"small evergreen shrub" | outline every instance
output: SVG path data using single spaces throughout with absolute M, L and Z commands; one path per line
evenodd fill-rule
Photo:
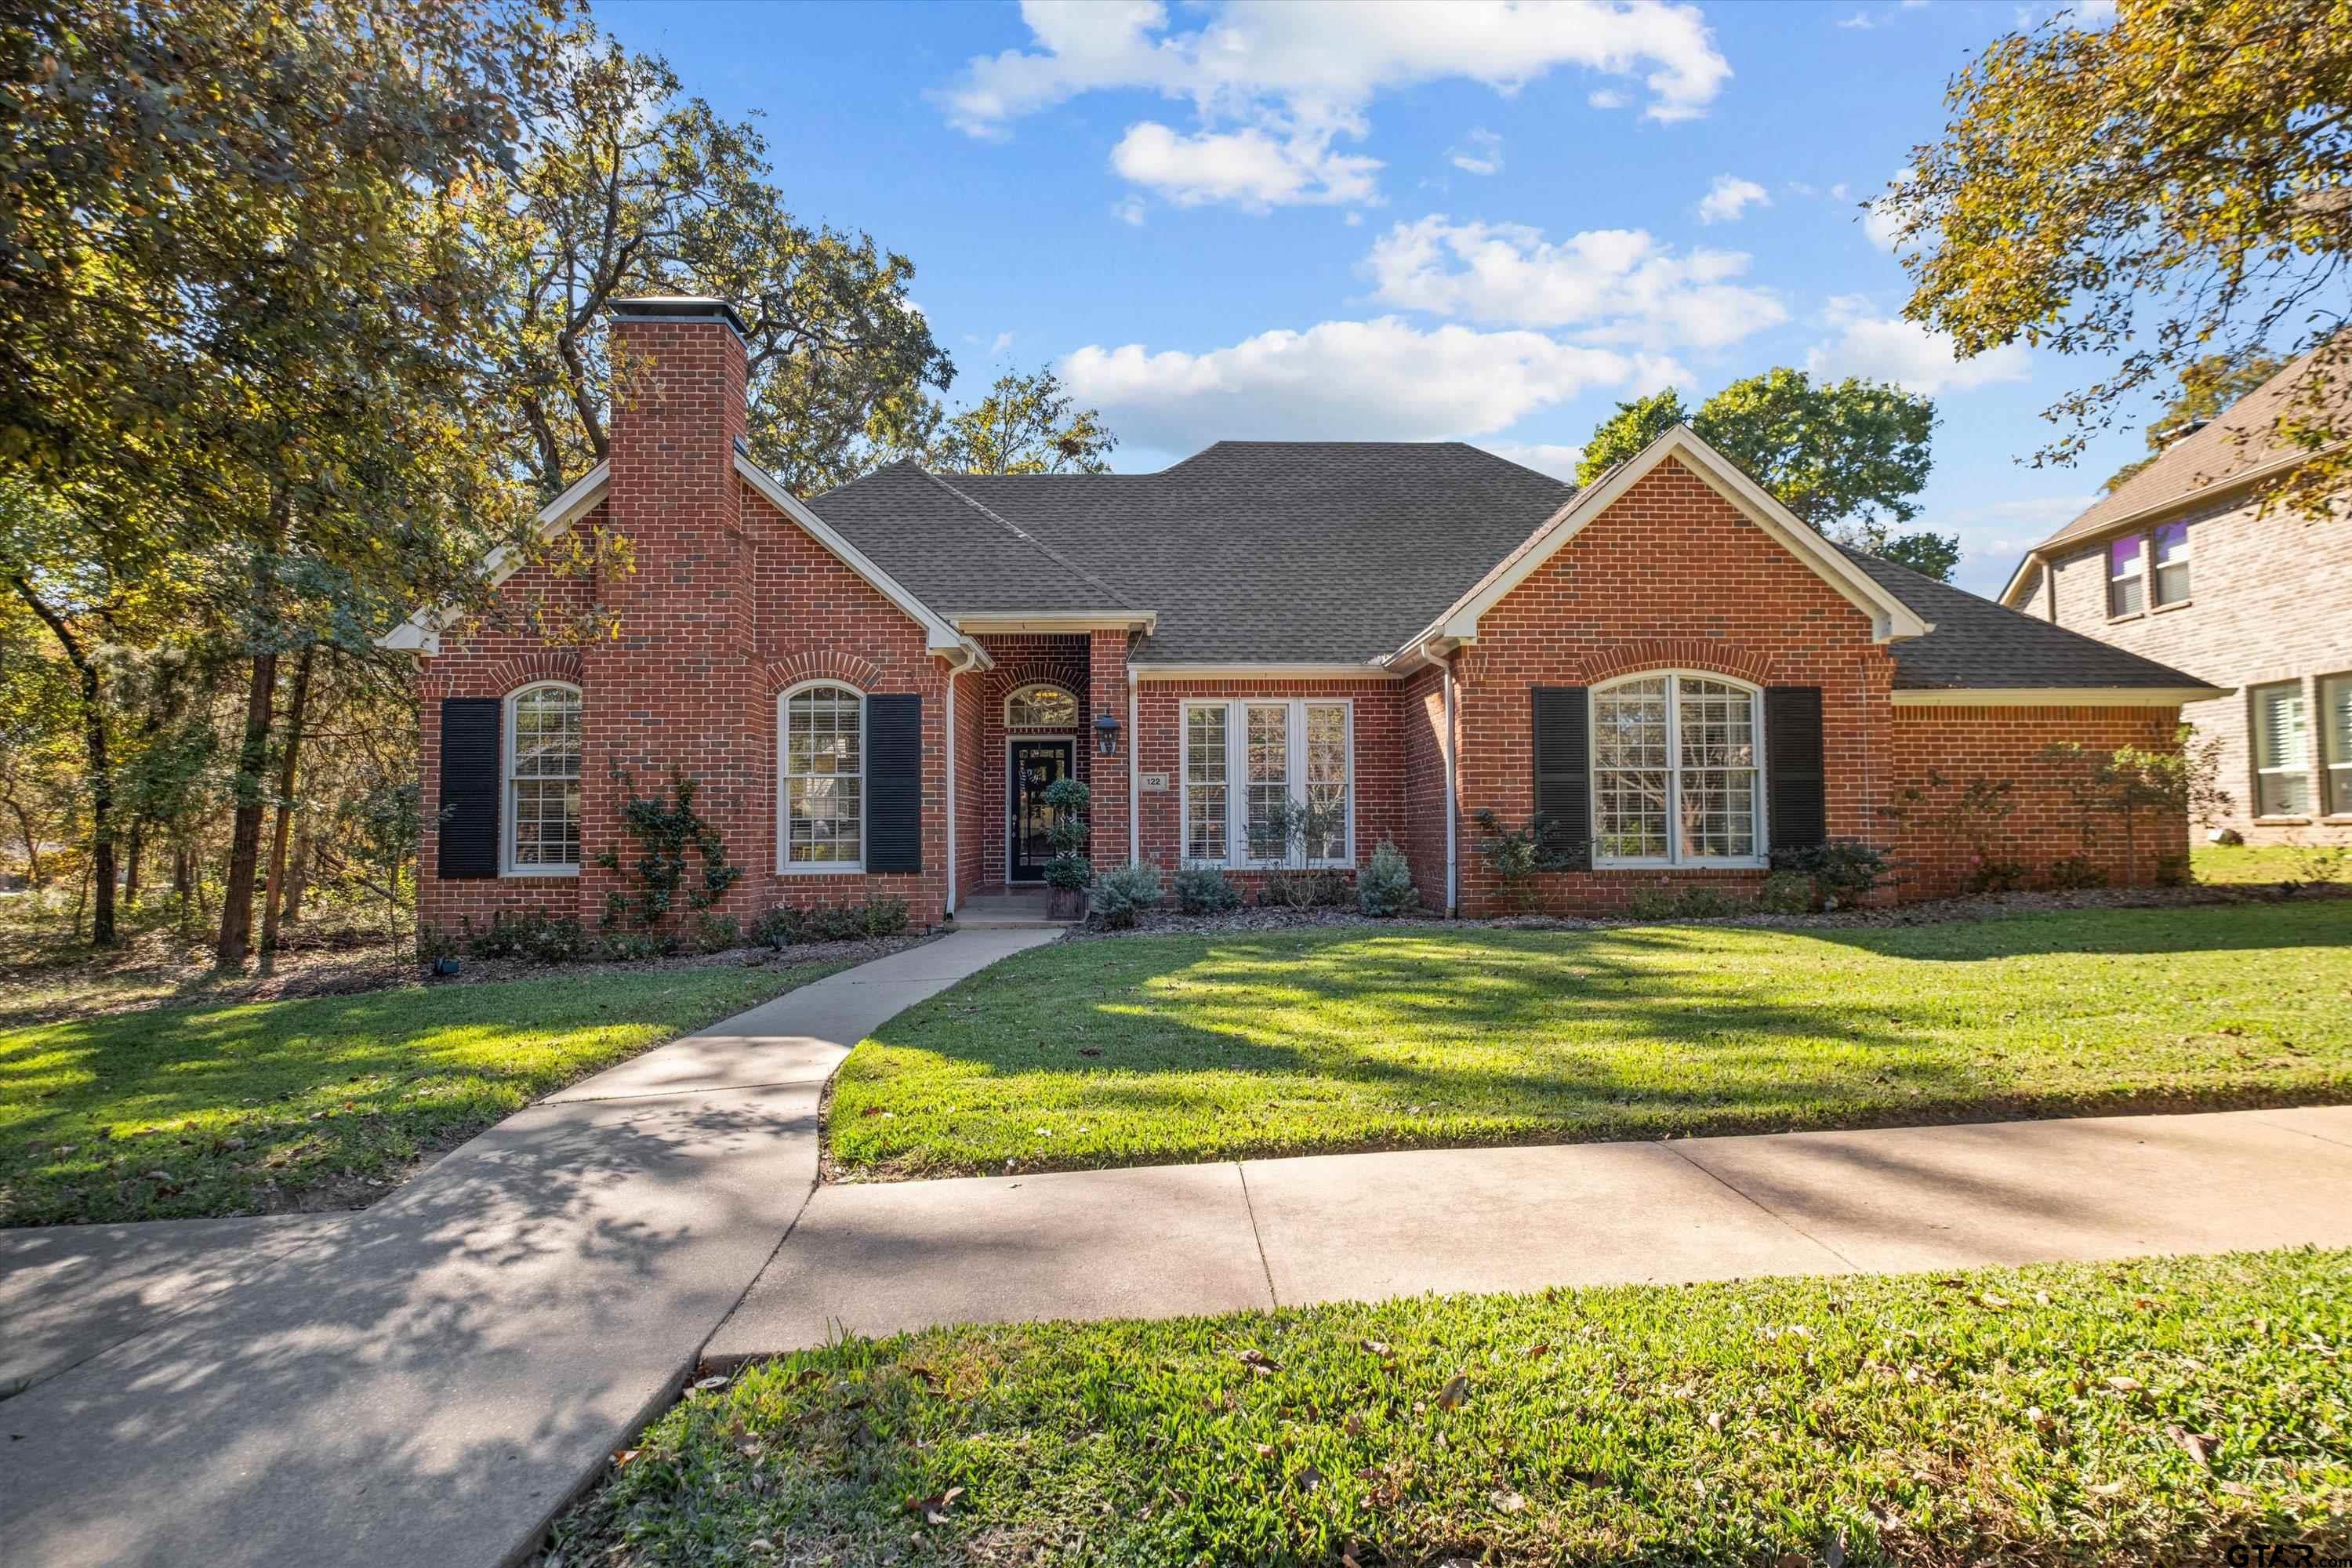
M 2074 855 L 2052 862 L 2044 874 L 2050 886 L 2057 890 L 2082 890 L 2104 887 L 2107 881 L 2106 874 L 2086 856 Z
M 1268 872 L 1257 900 L 1262 907 L 1286 907 L 1297 910 L 1342 906 L 1349 900 L 1349 882 L 1344 874 L 1333 871 L 1307 871 L 1286 869 Z
M 612 960 L 624 962 L 654 959 L 670 956 L 677 952 L 679 944 L 674 933 L 664 931 L 622 931 L 607 933 L 602 943 L 604 954 Z
M 1096 883 L 1091 899 L 1092 910 L 1111 929 L 1131 929 L 1141 912 L 1158 906 L 1163 893 L 1158 868 L 1147 863 L 1132 863 L 1105 873 Z
M 753 920 L 748 935 L 754 943 L 780 950 L 802 943 L 879 938 L 900 934 L 908 923 L 909 910 L 906 900 L 892 898 L 877 898 L 862 902 L 803 909 L 779 905 Z
M 1886 857 L 1882 849 L 1855 839 L 1831 839 L 1819 846 L 1774 849 L 1770 858 L 1773 870 L 1799 872 L 1811 879 L 1817 903 L 1826 910 L 1858 901 L 1875 888 L 1886 870 Z
M 1979 854 L 1969 856 L 1964 887 L 1966 891 L 1975 894 L 2007 892 L 2024 886 L 2028 874 L 2027 868 L 2021 862 L 1993 858 Z
M 1173 878 L 1172 887 L 1180 910 L 1188 916 L 1223 913 L 1238 908 L 1243 900 L 1241 893 L 1218 868 L 1202 867 L 1179 870 Z
M 1708 886 L 1696 886 L 1685 889 L 1676 904 L 1675 914 L 1684 919 L 1706 919 L 1725 918 L 1748 912 L 1749 905 L 1740 898 L 1721 889 Z
M 1764 912 L 1779 915 L 1794 915 L 1807 912 L 1811 907 L 1813 896 L 1812 881 L 1810 877 L 1792 871 L 1773 871 L 1765 878 L 1759 892 L 1759 906 Z
M 742 944 L 740 924 L 734 917 L 714 915 L 706 911 L 698 915 L 694 923 L 693 948 L 697 952 L 712 953 L 729 951 Z
M 488 931 L 467 932 L 467 952 L 478 959 L 515 959 L 544 964 L 575 962 L 591 956 L 594 945 L 586 929 L 577 918 L 551 916 L 541 909 L 520 914 L 496 913 Z
M 1377 918 L 1392 918 L 1408 910 L 1416 905 L 1419 897 L 1412 883 L 1410 865 L 1394 842 L 1382 838 L 1358 877 L 1357 903 L 1361 913 Z

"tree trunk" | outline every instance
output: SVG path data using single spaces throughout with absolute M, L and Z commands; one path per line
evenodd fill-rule
M 126 910 L 135 910 L 139 899 L 144 845 L 143 824 L 134 823 L 130 833 L 126 850 L 123 879 L 122 902 Z
M 297 830 L 292 854 L 289 862 L 283 902 L 282 920 L 285 924 L 293 926 L 300 919 L 302 900 L 314 867 L 316 849 L 313 828 L 307 817 Z
M 193 891 L 193 875 L 191 857 L 184 844 L 175 847 L 173 854 L 173 884 L 175 896 L 184 904 L 191 899 Z
M 267 768 L 274 717 L 272 700 L 277 662 L 277 653 L 264 650 L 253 657 L 244 732 L 234 786 L 236 806 L 215 955 L 216 969 L 240 970 L 251 948 L 253 903 L 257 876 Z
M 26 858 L 28 884 L 37 890 L 44 885 L 44 879 L 38 847 L 38 834 L 26 809 L 12 798 L 8 804 L 17 821 L 19 832 Z
M 78 674 L 86 764 L 89 774 L 92 853 L 89 879 L 95 889 L 91 937 L 94 945 L 110 946 L 117 941 L 115 910 L 115 870 L 110 769 L 99 672 L 63 618 L 38 597 L 24 576 L 13 578 L 13 586 L 56 638 Z M 79 935 L 79 917 L 77 911 L 76 931 Z
M 288 851 L 294 805 L 294 792 L 306 706 L 316 651 L 316 643 L 305 647 L 298 661 L 289 703 L 279 769 L 259 951 L 260 972 L 267 976 L 274 963 L 281 917 L 281 900 L 286 882 Z

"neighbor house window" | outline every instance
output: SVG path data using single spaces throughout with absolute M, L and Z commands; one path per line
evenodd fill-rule
M 2352 675 L 2329 677 L 2321 682 L 2321 702 L 2329 812 L 2352 815 Z
M 525 688 L 509 698 L 506 764 L 508 813 L 507 870 L 516 874 L 572 874 L 580 867 L 581 772 L 583 724 L 583 693 L 572 686 L 550 683 Z
M 2304 694 L 2300 681 L 2255 687 L 2251 690 L 2256 774 L 2256 813 L 2262 816 L 2305 816 L 2311 809 L 2307 724 Z
M 2107 550 L 2108 582 L 2108 610 L 2110 616 L 2125 616 L 2141 613 L 2147 607 L 2145 572 L 2146 535 L 2136 533 L 2112 541 Z
M 1035 684 L 1019 688 L 1007 698 L 1005 721 L 1008 728 L 1074 728 L 1078 719 L 1078 702 L 1073 692 L 1053 684 Z
M 2159 605 L 2186 602 L 2190 597 L 2190 570 L 2189 528 L 2187 523 L 2168 523 L 2158 526 L 2152 536 L 2154 572 L 2154 600 Z
M 1633 677 L 1595 689 L 1591 700 L 1595 863 L 1599 865 L 1752 865 L 1760 863 L 1759 700 L 1755 689 L 1719 677 L 1661 672 Z
M 1193 702 L 1185 708 L 1184 858 L 1192 864 L 1275 865 L 1290 858 L 1293 847 L 1280 832 L 1281 803 L 1314 807 L 1322 826 L 1302 847 L 1309 864 L 1343 865 L 1353 863 L 1352 721 L 1350 703 L 1293 699 Z
M 863 697 L 854 688 L 823 682 L 795 689 L 782 698 L 782 805 L 783 820 L 782 866 L 786 871 L 856 871 L 862 868 Z

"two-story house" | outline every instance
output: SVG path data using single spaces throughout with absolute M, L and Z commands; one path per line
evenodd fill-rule
M 2231 815 L 2211 826 L 2236 828 L 2250 843 L 2352 841 L 2352 556 L 2340 522 L 2315 522 L 2290 508 L 2263 509 L 2264 490 L 2308 456 L 2276 434 L 2281 413 L 2292 409 L 2314 356 L 2305 355 L 2210 422 L 2182 431 L 2153 461 L 2026 554 L 2000 596 L 2004 605 L 2230 688 L 2228 696 L 2183 707 L 2182 718 L 2221 742 L 2221 786 L 2233 800 Z

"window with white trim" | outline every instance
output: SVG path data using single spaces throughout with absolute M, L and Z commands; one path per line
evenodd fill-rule
M 2140 614 L 2146 607 L 2145 562 L 2147 536 L 2137 532 L 2111 541 L 2106 552 L 2108 576 L 2108 613 L 2111 618 Z
M 580 689 L 562 683 L 542 683 L 520 689 L 508 699 L 506 774 L 507 813 L 506 870 L 518 875 L 575 875 L 580 866 L 581 769 L 584 707 Z
M 2152 532 L 2152 550 L 2154 601 L 2158 606 L 2186 602 L 2190 596 L 2190 553 L 2189 526 L 2186 522 L 2160 523 Z
M 2327 677 L 2320 683 L 2324 748 L 2329 810 L 2337 815 L 2352 815 L 2352 674 Z
M 863 696 L 854 689 L 835 683 L 815 683 L 789 690 L 781 700 L 781 869 L 788 872 L 855 871 L 862 868 L 862 791 L 865 748 Z
M 1342 867 L 1353 863 L 1352 705 L 1345 700 L 1255 699 L 1188 702 L 1184 707 L 1183 858 L 1187 864 L 1243 867 L 1277 865 L 1286 858 L 1286 849 L 1268 830 L 1276 802 L 1285 800 L 1334 813 L 1338 822 L 1318 842 L 1307 846 L 1310 864 Z
M 1008 728 L 1074 728 L 1078 721 L 1078 703 L 1074 692 L 1053 683 L 1040 682 L 1019 687 L 1006 698 L 1005 723 Z
M 1631 677 L 1595 689 L 1590 699 L 1594 864 L 1601 867 L 1761 864 L 1764 853 L 1760 760 L 1760 697 L 1756 689 L 1716 676 L 1656 671 Z
M 2308 815 L 2311 807 L 2307 723 L 2304 693 L 2300 680 L 2254 687 L 2250 691 L 2254 735 L 2256 814 L 2260 816 L 2296 816 Z

